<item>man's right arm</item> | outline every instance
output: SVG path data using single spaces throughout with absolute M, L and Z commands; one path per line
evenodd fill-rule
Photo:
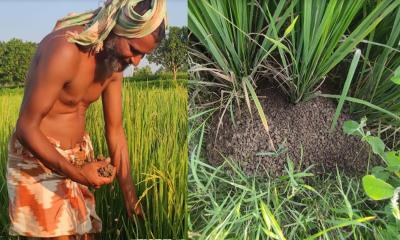
M 30 76 L 30 80 L 26 87 L 23 101 L 21 107 L 15 133 L 18 140 L 36 157 L 47 167 L 72 180 L 82 184 L 89 185 L 88 181 L 81 171 L 64 158 L 54 147 L 48 140 L 46 136 L 42 133 L 39 127 L 42 120 L 49 112 L 58 98 L 61 90 L 66 83 L 74 77 L 79 63 L 79 57 L 72 45 L 66 45 L 66 43 L 59 43 L 65 45 L 60 47 L 55 44 L 50 44 L 44 54 L 39 59 L 34 71 L 30 72 L 35 76 Z

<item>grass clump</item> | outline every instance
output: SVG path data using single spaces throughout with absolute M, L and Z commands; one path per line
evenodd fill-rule
M 216 88 L 217 94 L 220 98 L 221 120 L 227 110 L 231 111 L 235 102 L 239 105 L 241 98 L 245 100 L 250 111 L 250 102 L 254 102 L 267 134 L 269 130 L 268 123 L 255 92 L 255 83 L 258 77 L 257 73 L 261 65 L 280 44 L 281 39 L 275 37 L 281 30 L 288 34 L 294 26 L 285 26 L 286 21 L 290 16 L 291 11 L 296 1 L 292 3 L 284 0 L 276 1 L 248 1 L 244 0 L 232 1 L 206 0 L 202 1 L 189 0 L 189 15 L 188 22 L 189 28 L 193 34 L 194 45 L 199 44 L 199 48 L 193 47 L 190 53 L 195 62 L 191 68 L 191 72 L 212 76 L 211 80 L 201 81 L 197 83 Z
M 399 49 L 400 33 L 400 7 L 397 7 L 394 11 L 379 24 L 360 45 L 364 55 L 362 61 L 363 63 L 358 72 L 351 93 L 353 97 L 367 101 L 387 111 L 396 116 L 400 116 L 400 89 L 398 80 L 400 75 L 400 53 Z M 382 114 L 375 109 L 360 104 L 350 103 L 350 111 L 358 120 L 365 116 L 368 118 L 368 127 L 380 132 L 386 143 L 390 144 L 392 148 L 398 148 L 398 133 L 400 129 L 400 120 L 387 114 Z
M 278 63 L 281 67 L 280 78 L 276 78 L 279 82 L 281 87 L 288 95 L 293 103 L 297 103 L 311 98 L 324 82 L 329 72 L 347 56 L 353 51 L 355 47 L 369 35 L 383 19 L 392 13 L 400 4 L 398 1 L 382 1 L 370 8 L 364 17 L 360 21 L 357 17 L 362 13 L 363 8 L 367 6 L 367 1 L 326 0 L 318 1 L 306 0 L 297 2 L 296 6 L 291 14 L 292 18 L 299 16 L 299 23 L 295 25 L 295 29 L 289 33 L 286 43 L 287 48 L 280 49 L 279 54 L 280 58 Z

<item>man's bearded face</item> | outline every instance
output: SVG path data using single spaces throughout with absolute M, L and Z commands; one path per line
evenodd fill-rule
M 152 52 L 158 44 L 155 37 L 151 34 L 142 38 L 130 39 L 115 36 L 105 41 L 104 49 L 105 57 L 104 61 L 107 66 L 112 71 L 116 72 L 120 72 L 127 68 L 131 64 L 137 66 L 144 56 L 144 55 Z
M 117 38 L 113 38 L 108 41 L 105 42 L 104 49 L 106 57 L 105 57 L 104 61 L 106 66 L 113 72 L 119 72 L 123 71 L 129 66 L 130 62 L 125 59 L 124 59 L 119 55 L 117 49 L 116 51 L 117 42 Z

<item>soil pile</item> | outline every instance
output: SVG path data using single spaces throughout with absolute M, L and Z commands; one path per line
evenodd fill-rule
M 209 125 L 206 149 L 210 163 L 214 165 L 220 164 L 222 160 L 221 154 L 239 163 L 247 174 L 269 174 L 273 176 L 281 175 L 287 162 L 287 155 L 295 164 L 296 170 L 299 166 L 303 169 L 313 165 L 312 172 L 317 173 L 333 172 L 337 167 L 351 174 L 357 173 L 365 173 L 368 164 L 369 152 L 368 146 L 356 137 L 345 135 L 342 130 L 344 121 L 350 119 L 349 115 L 342 114 L 334 131 L 330 133 L 330 127 L 337 105 L 329 99 L 319 97 L 312 100 L 294 105 L 290 103 L 281 95 L 277 89 L 269 89 L 262 92 L 267 97 L 261 97 L 260 102 L 266 114 L 270 129 L 270 134 L 276 148 L 280 154 L 273 156 L 268 152 L 272 151 L 268 143 L 267 135 L 256 110 L 253 105 L 253 122 L 245 103 L 241 107 L 241 114 L 235 110 L 235 126 L 231 120 L 228 113 L 225 114 L 216 139 L 215 135 L 220 115 L 216 114 Z
M 114 168 L 111 164 L 109 164 L 105 167 L 102 167 L 98 169 L 98 172 L 99 176 L 106 177 L 111 177 L 113 172 Z
M 106 159 L 104 156 L 100 155 L 99 155 L 97 159 L 91 160 L 88 158 L 83 150 L 81 150 L 75 153 L 75 157 L 73 158 L 72 163 L 73 164 L 77 167 L 82 168 L 84 165 L 89 163 L 93 161 L 105 161 Z M 109 163 L 107 166 L 103 167 L 97 169 L 98 175 L 98 176 L 107 177 L 111 177 L 114 170 L 114 166 Z
M 109 163 L 106 167 L 102 167 L 98 169 L 97 168 L 98 174 L 99 176 L 106 177 L 111 177 L 114 169 L 114 166 Z M 104 161 L 107 159 L 104 156 L 100 155 L 99 155 L 97 159 L 97 161 Z

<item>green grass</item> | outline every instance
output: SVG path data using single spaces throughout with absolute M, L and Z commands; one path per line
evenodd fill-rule
M 386 215 L 382 204 L 378 205 L 369 201 L 365 195 L 359 178 L 346 176 L 339 171 L 330 175 L 315 176 L 307 171 L 299 171 L 288 158 L 286 166 L 286 174 L 277 178 L 260 177 L 247 175 L 230 159 L 224 158 L 223 164 L 217 167 L 209 165 L 204 157 L 203 146 L 205 123 L 201 124 L 200 129 L 197 124 L 192 125 L 190 134 L 191 150 L 189 168 L 189 193 L 188 197 L 189 219 L 189 236 L 193 239 L 291 239 L 377 239 L 386 240 L 388 236 L 386 221 Z
M 144 207 L 145 221 L 136 218 L 128 220 L 122 196 L 116 180 L 113 186 L 103 187 L 95 192 L 96 200 L 96 209 L 103 222 L 103 231 L 100 239 L 159 238 L 185 238 L 187 230 L 186 211 L 187 179 L 187 149 L 187 89 L 181 86 L 163 88 L 156 84 L 140 85 L 126 84 L 123 91 L 124 109 L 124 127 L 128 142 L 131 161 L 133 178 Z M 22 95 L 21 90 L 2 91 L 0 97 L 0 192 L 0 236 L 7 237 L 7 229 L 8 221 L 7 204 L 2 204 L 8 202 L 5 181 L 5 166 L 7 159 L 7 147 L 8 138 L 15 124 Z M 93 142 L 96 154 L 108 155 L 104 132 L 101 102 L 97 102 L 89 108 L 87 116 L 87 127 Z
M 246 0 L 229 1 L 211 0 L 198 1 L 194 0 L 189 0 L 188 5 L 189 10 L 188 17 L 188 25 L 195 38 L 193 46 L 201 44 L 200 48 L 192 47 L 191 54 L 197 63 L 190 70 L 195 73 L 212 76 L 212 78 L 204 78 L 197 83 L 213 88 L 220 100 L 221 120 L 227 111 L 231 112 L 235 103 L 239 104 L 241 100 L 246 101 L 247 107 L 251 111 L 250 105 L 254 102 L 259 116 L 269 137 L 269 128 L 267 120 L 254 90 L 259 70 L 263 63 L 280 44 L 281 38 L 276 35 L 282 31 L 287 34 L 293 29 L 292 25 L 285 26 L 286 20 L 290 17 L 291 11 L 296 1 L 290 2 L 285 0 L 273 1 L 254 1 L 250 2 Z M 273 147 L 272 140 L 268 143 Z M 220 123 L 215 131 L 219 130 Z
M 171 82 L 170 80 L 173 79 L 173 73 L 171 72 L 151 73 L 146 74 L 142 73 L 138 72 L 140 73 L 135 72 L 132 77 L 125 77 L 126 81 L 156 81 L 156 80 L 160 81 Z M 187 71 L 179 71 L 181 72 L 177 72 L 177 77 L 176 75 L 177 80 L 184 80 L 189 78 Z
M 299 103 L 298 102 L 310 99 L 327 78 L 327 74 L 348 55 L 353 52 L 355 47 L 368 36 L 385 17 L 387 17 L 400 5 L 400 1 L 393 0 L 381 1 L 369 8 L 362 20 L 357 18 L 366 6 L 368 1 L 364 0 L 355 1 L 337 0 L 323 0 L 319 1 L 305 0 L 298 2 L 292 14 L 292 18 L 299 16 L 299 22 L 287 37 L 288 41 L 284 43 L 287 47 L 287 51 L 279 51 L 280 58 L 278 63 L 281 67 L 283 76 L 278 81 L 283 90 L 287 93 L 292 102 Z
M 188 81 L 187 79 L 178 79 L 177 78 L 176 83 L 171 80 L 165 81 L 167 80 L 151 80 L 147 81 L 147 80 L 136 81 L 132 82 L 138 87 L 143 87 L 147 88 L 156 87 L 165 89 L 170 88 L 175 88 L 177 84 L 178 85 L 184 87 L 187 85 Z
M 382 22 L 364 41 L 360 46 L 363 50 L 364 54 L 362 66 L 356 77 L 355 83 L 352 87 L 352 96 L 357 98 L 362 99 L 387 110 L 398 116 L 400 115 L 400 86 L 396 84 L 391 80 L 395 75 L 395 71 L 400 65 L 400 53 L 398 45 L 400 38 L 400 7 L 398 7 L 389 17 L 385 18 Z M 396 134 L 400 129 L 400 120 L 387 115 L 382 115 L 378 110 L 357 104 L 350 104 L 351 113 L 359 119 L 365 116 L 368 118 L 368 125 L 376 128 L 387 129 L 385 135 L 388 139 L 387 140 L 392 141 L 392 147 L 396 147 Z

